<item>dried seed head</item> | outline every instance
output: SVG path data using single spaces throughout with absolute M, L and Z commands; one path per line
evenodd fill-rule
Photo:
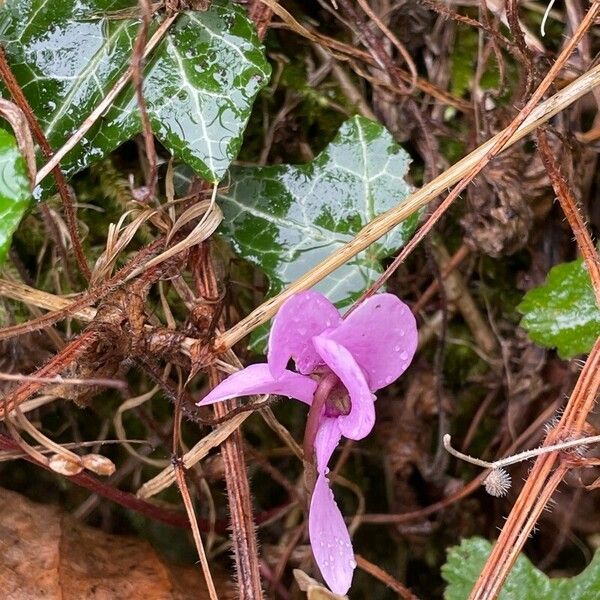
M 496 497 L 501 497 L 505 496 L 511 486 L 511 478 L 508 472 L 501 468 L 494 468 L 490 472 L 483 482 L 485 488 L 487 493 Z
M 51 456 L 48 464 L 49 468 L 58 473 L 67 476 L 73 476 L 78 474 L 83 471 L 84 468 L 82 463 L 69 458 L 60 454 L 56 454 Z
M 82 463 L 85 468 L 101 476 L 110 476 L 115 472 L 116 468 L 113 462 L 109 459 L 102 455 L 92 453 L 82 457 Z

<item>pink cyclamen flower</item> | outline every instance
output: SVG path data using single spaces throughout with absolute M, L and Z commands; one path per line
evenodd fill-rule
M 267 363 L 255 364 L 231 375 L 197 404 L 205 405 L 240 396 L 269 393 L 297 399 L 311 406 L 305 437 L 305 460 L 315 459 L 317 478 L 310 503 L 309 518 L 309 536 L 315 559 L 327 584 L 334 593 L 343 595 L 348 591 L 356 565 L 349 534 L 327 479 L 329 461 L 342 436 L 355 440 L 363 439 L 373 428 L 375 417 L 373 392 L 395 381 L 409 366 L 417 347 L 417 332 L 415 319 L 408 307 L 394 295 L 385 293 L 369 297 L 344 320 L 332 303 L 319 292 L 307 291 L 291 296 L 282 306 L 275 318 L 270 333 Z M 294 360 L 297 372 L 286 369 L 290 359 Z

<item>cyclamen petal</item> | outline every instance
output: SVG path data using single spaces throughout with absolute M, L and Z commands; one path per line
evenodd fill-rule
M 327 585 L 336 594 L 345 595 L 350 587 L 356 565 L 350 537 L 342 515 L 335 501 L 327 479 L 325 475 L 319 473 L 311 500 L 309 515 L 309 536 L 315 560 Z
M 359 305 L 339 326 L 322 335 L 343 345 L 352 355 L 365 373 L 371 391 L 375 391 L 395 381 L 409 366 L 416 350 L 418 338 L 416 321 L 408 306 L 392 294 L 385 293 L 372 296 Z
M 311 500 L 309 516 L 309 535 L 316 562 L 327 584 L 333 592 L 343 595 L 349 590 L 355 565 L 352 546 L 349 534 L 326 477 L 328 471 L 327 467 L 330 459 L 341 438 L 341 434 L 337 418 L 324 417 L 321 423 L 315 439 L 315 450 L 318 476 Z
M 335 449 L 339 443 L 342 435 L 338 423 L 338 417 L 323 417 L 319 426 L 315 439 L 315 450 L 317 471 L 322 474 L 327 474 L 327 467 L 330 459 Z
M 362 439 L 372 430 L 375 420 L 374 397 L 370 390 L 363 372 L 347 348 L 326 336 L 319 336 L 313 339 L 313 344 L 329 368 L 338 376 L 350 395 L 351 405 L 350 413 L 346 415 L 341 415 L 336 418 L 341 433 L 346 437 L 356 440 Z
M 308 377 L 285 369 L 279 378 L 274 378 L 267 364 L 263 363 L 248 366 L 244 369 L 230 375 L 201 400 L 197 404 L 202 406 L 236 397 L 258 394 L 277 394 L 297 399 L 310 405 L 318 383 Z
M 318 364 L 322 362 L 320 357 L 311 344 L 311 339 L 315 336 L 320 334 L 328 328 L 338 326 L 342 319 L 337 309 L 326 297 L 316 291 L 305 291 L 290 297 L 282 306 L 273 321 L 269 339 L 268 363 L 274 377 L 279 377 L 285 369 L 290 358 L 294 359 L 298 371 L 303 374 L 312 373 Z

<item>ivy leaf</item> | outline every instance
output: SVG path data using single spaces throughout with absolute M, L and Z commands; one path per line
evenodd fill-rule
M 523 554 L 519 556 L 499 595 L 497 600 L 589 600 L 600 597 L 600 553 L 596 552 L 591 562 L 579 575 L 569 578 L 550 578 L 533 566 Z M 474 585 L 491 551 L 492 545 L 489 541 L 479 538 L 471 538 L 463 541 L 460 545 L 450 549 L 447 562 L 442 568 L 442 576 L 448 584 L 444 596 L 445 600 L 466 600 Z
M 4 262 L 13 234 L 30 203 L 31 197 L 31 184 L 28 177 L 26 163 L 19 150 L 16 140 L 13 135 L 4 130 L 0 129 L 0 265 Z
M 583 260 L 578 260 L 573 262 L 560 264 L 551 269 L 545 284 L 529 291 L 517 308 L 524 315 L 521 324 L 534 342 L 546 347 L 556 347 L 560 356 L 566 358 L 590 351 L 600 333 L 600 311 L 597 306 L 590 276 Z
M 154 51 L 145 68 L 144 93 L 149 115 L 156 136 L 175 156 L 188 163 L 204 178 L 210 181 L 220 180 L 238 151 L 255 96 L 268 80 L 270 70 L 257 36 L 242 7 L 226 0 L 214 0 L 208 10 L 183 12 Z M 58 149 L 96 106 L 128 67 L 139 26 L 136 0 L 7 0 L 0 10 L 0 42 L 5 46 L 9 61 L 53 148 Z M 139 132 L 141 125 L 133 88 L 130 84 L 103 117 L 61 164 L 69 176 L 102 157 Z
M 281 165 L 261 167 L 233 167 L 230 171 L 230 186 L 219 198 L 224 214 L 222 232 L 232 243 L 239 254 L 262 269 L 270 280 L 269 296 L 274 295 L 354 237 L 360 229 L 375 217 L 406 199 L 411 189 L 404 179 L 410 160 L 408 154 L 395 143 L 390 133 L 380 124 L 358 116 L 344 123 L 331 143 L 312 162 L 302 165 Z M 382 271 L 381 260 L 396 251 L 405 243 L 416 227 L 418 215 L 413 215 L 348 263 L 319 283 L 316 288 L 340 307 L 347 306 L 371 284 Z M 264 328 L 254 344 L 257 349 L 264 348 Z

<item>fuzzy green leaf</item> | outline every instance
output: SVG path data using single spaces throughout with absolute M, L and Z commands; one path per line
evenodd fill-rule
M 596 552 L 592 561 L 579 575 L 569 578 L 550 578 L 533 566 L 524 555 L 520 555 L 509 575 L 497 600 L 594 600 L 600 597 L 600 553 Z M 442 576 L 448 585 L 444 596 L 445 600 L 466 600 L 474 585 L 491 551 L 492 545 L 489 541 L 479 538 L 471 538 L 463 541 L 460 545 L 450 549 L 447 562 L 442 568 Z
M 269 295 L 274 295 L 349 241 L 373 218 L 405 200 L 411 189 L 404 179 L 410 160 L 406 152 L 395 143 L 391 135 L 383 126 L 362 117 L 354 117 L 343 124 L 334 140 L 309 164 L 259 167 L 231 167 L 231 186 L 219 198 L 225 217 L 222 231 L 232 242 L 238 253 L 264 271 L 270 279 Z M 381 260 L 397 250 L 405 243 L 416 227 L 418 216 L 414 215 L 315 287 L 340 307 L 347 306 L 371 284 L 382 271 Z
M 597 306 L 590 276 L 582 260 L 561 264 L 552 268 L 544 285 L 530 290 L 517 309 L 524 315 L 520 325 L 527 330 L 532 340 L 545 347 L 556 347 L 560 356 L 566 358 L 589 352 L 600 333 L 600 311 Z
M 12 236 L 31 201 L 31 186 L 28 176 L 25 162 L 19 150 L 14 136 L 4 130 L 0 129 L 0 266 L 4 261 L 11 242 Z
M 238 152 L 255 95 L 268 80 L 270 70 L 253 26 L 240 6 L 226 0 L 214 0 L 207 12 L 183 12 L 152 54 L 145 69 L 144 94 L 153 130 L 162 143 L 176 156 L 189 164 L 206 180 L 219 181 Z M 11 65 L 53 148 L 59 148 L 96 106 L 128 67 L 139 25 L 135 0 L 8 0 L 0 10 L 0 41 L 5 47 Z M 139 132 L 141 125 L 133 88 L 131 84 L 79 145 L 63 160 L 62 167 L 69 176 L 102 157 Z

